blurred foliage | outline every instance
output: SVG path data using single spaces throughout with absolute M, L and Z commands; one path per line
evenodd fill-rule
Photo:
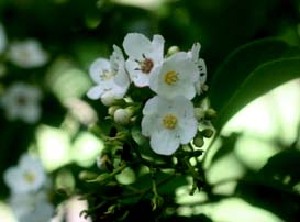
M 212 108 L 216 110 L 217 116 L 213 123 L 218 137 L 225 123 L 238 111 L 244 107 L 251 101 L 287 81 L 300 77 L 300 37 L 297 28 L 300 16 L 300 0 L 294 0 L 187 0 L 169 1 L 152 10 L 134 6 L 124 5 L 106 0 L 0 0 L 0 21 L 3 25 L 9 41 L 33 38 L 39 40 L 50 56 L 50 60 L 44 67 L 29 69 L 22 69 L 11 64 L 3 54 L 0 59 L 1 63 L 5 65 L 5 74 L 0 77 L 0 92 L 16 81 L 22 80 L 40 86 L 43 91 L 42 108 L 43 112 L 41 120 L 35 124 L 25 124 L 19 121 L 8 121 L 0 110 L 0 147 L 2 151 L 0 157 L 0 172 L 17 163 L 22 153 L 35 143 L 35 131 L 37 126 L 44 124 L 59 127 L 63 125 L 68 111 L 59 94 L 49 80 L 54 74 L 49 71 L 58 60 L 65 57 L 73 68 L 83 70 L 83 75 L 86 79 L 89 65 L 96 57 L 109 55 L 113 44 L 121 45 L 124 36 L 130 32 L 141 32 L 148 36 L 158 33 L 163 35 L 167 41 L 167 46 L 178 45 L 181 49 L 188 50 L 194 42 L 201 42 L 201 55 L 208 67 L 208 84 L 210 88 L 208 95 Z M 176 210 L 181 206 L 176 201 L 175 189 L 185 185 L 191 188 L 191 193 L 200 190 L 207 193 L 210 202 L 218 202 L 229 196 L 216 194 L 212 191 L 217 184 L 209 184 L 200 160 L 192 167 L 188 161 L 202 154 L 202 150 L 192 156 L 182 153 L 177 155 L 176 172 L 167 173 L 160 169 L 169 169 L 172 159 L 155 155 L 142 138 L 135 134 L 136 128 L 129 126 L 126 133 L 134 134 L 134 141 L 126 141 L 125 146 L 111 153 L 109 145 L 105 147 L 101 157 L 108 155 L 106 169 L 100 169 L 94 164 L 87 169 L 71 163 L 53 172 L 53 182 L 61 170 L 68 170 L 75 180 L 76 188 L 65 194 L 54 192 L 54 200 L 57 204 L 78 190 L 89 201 L 90 207 L 85 213 L 91 215 L 94 221 L 213 221 L 203 214 L 193 215 L 189 218 L 177 215 Z M 244 177 L 238 180 L 237 186 L 232 196 L 240 197 L 257 207 L 269 210 L 285 221 L 298 221 L 300 209 L 299 192 L 295 188 L 300 182 L 299 173 L 300 154 L 295 142 L 289 147 L 281 147 L 282 151 L 270 158 L 265 166 L 256 172 L 249 169 Z M 130 161 L 134 164 L 129 166 L 137 179 L 130 185 L 121 184 L 113 177 L 123 172 L 122 163 L 116 169 L 110 162 L 111 155 L 115 155 L 122 162 Z M 240 134 L 222 137 L 222 145 L 211 160 L 214 164 L 222 157 L 233 152 L 236 141 Z M 117 137 L 116 130 L 119 126 L 115 126 L 110 119 L 100 122 L 94 133 L 99 136 L 98 129 L 106 136 Z M 97 113 L 99 119 L 104 119 L 108 111 L 99 101 L 89 101 L 83 93 L 80 98 L 88 103 Z M 0 179 L 0 197 L 5 198 L 9 195 L 7 188 Z M 84 169 L 87 174 L 84 178 L 91 176 L 92 182 L 81 181 L 80 174 Z M 133 91 L 133 99 L 140 102 L 140 91 Z M 86 125 L 79 123 L 78 132 L 89 130 Z M 157 185 L 157 196 L 153 194 L 153 180 Z M 66 81 L 61 85 L 68 90 L 73 90 Z M 140 165 L 147 167 L 148 171 L 143 174 Z M 167 214 L 165 209 L 171 209 L 173 213 Z M 187 181 L 193 177 L 192 185 Z M 156 171 L 155 177 L 151 169 Z M 188 178 L 184 175 L 194 175 Z M 143 117 L 137 116 L 138 121 Z M 112 180 L 106 180 L 105 176 Z M 62 75 L 58 74 L 57 79 Z

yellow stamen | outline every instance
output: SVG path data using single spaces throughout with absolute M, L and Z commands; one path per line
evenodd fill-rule
M 174 85 L 177 82 L 179 78 L 178 79 L 178 74 L 175 72 L 177 71 L 171 70 L 167 72 L 164 76 L 164 80 L 166 84 L 172 86 L 170 85 Z
M 27 182 L 32 183 L 33 183 L 35 179 L 35 175 L 31 172 L 27 172 L 25 173 L 24 174 L 24 178 Z
M 163 119 L 163 124 L 166 129 L 170 130 L 174 130 L 177 124 L 177 117 L 175 115 L 171 114 L 166 114 Z
M 103 80 L 107 80 L 111 79 L 114 75 L 114 73 L 108 70 L 104 69 L 103 71 L 102 69 L 102 72 L 100 76 L 101 79 Z

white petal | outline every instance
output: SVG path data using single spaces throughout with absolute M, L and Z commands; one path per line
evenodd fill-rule
M 162 155 L 170 155 L 174 154 L 179 146 L 179 138 L 177 134 L 176 136 L 176 131 L 167 130 L 164 130 L 160 131 L 156 131 L 152 134 L 151 141 L 151 146 L 153 149 L 155 153 Z
M 104 58 L 98 58 L 90 65 L 89 72 L 90 77 L 97 83 L 102 82 L 102 79 L 100 77 L 102 74 L 104 69 L 110 71 L 111 69 L 109 60 Z
M 22 113 L 20 113 L 20 116 L 24 122 L 30 123 L 34 123 L 36 122 L 40 119 L 41 115 L 41 110 L 39 106 L 28 106 L 24 108 L 23 109 Z
M 157 119 L 156 115 L 147 115 L 143 117 L 141 125 L 142 127 L 142 134 L 146 136 L 151 136 L 154 131 L 158 129 L 156 129 L 157 123 Z
M 115 76 L 114 80 L 115 84 L 116 84 L 120 87 L 126 88 L 126 89 L 128 88 L 130 84 L 130 80 L 128 75 L 127 74 L 125 70 L 124 65 L 122 65 L 119 70 L 118 74 Z
M 144 107 L 143 112 L 144 115 L 151 114 L 156 114 L 154 113 L 158 112 L 158 105 L 160 102 L 160 98 L 157 96 L 156 96 L 152 98 L 147 100 Z
M 201 46 L 200 43 L 194 43 L 192 46 L 190 53 L 191 51 L 191 57 L 192 61 L 196 63 L 199 57 L 199 54 Z
M 100 86 L 95 86 L 90 89 L 89 90 L 87 93 L 87 97 L 94 100 L 99 99 L 101 95 L 103 92 L 103 88 Z
M 136 33 L 130 33 L 126 35 L 123 42 L 123 46 L 126 54 L 131 57 L 138 59 L 139 59 L 143 57 L 143 53 L 145 53 L 151 50 L 151 43 L 147 37 L 142 34 Z
M 188 118 L 190 119 L 180 119 L 179 123 L 178 130 L 180 137 L 180 142 L 181 144 L 185 144 L 189 143 L 196 134 L 197 132 L 198 125 L 197 120 L 193 118 Z
M 164 47 L 165 41 L 163 36 L 161 35 L 154 35 L 153 38 L 152 44 L 153 48 L 155 51 L 154 50 L 155 56 L 153 57 L 155 57 L 159 60 L 163 60 L 164 51 Z
M 191 101 L 184 97 L 177 97 L 173 100 L 176 101 L 174 109 L 176 110 L 174 110 L 180 117 L 184 118 L 188 117 L 192 117 L 194 116 L 193 105 Z

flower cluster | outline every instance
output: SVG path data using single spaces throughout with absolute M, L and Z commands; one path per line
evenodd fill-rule
M 125 58 L 120 48 L 114 45 L 114 50 L 110 59 L 100 58 L 96 59 L 90 66 L 89 74 L 97 85 L 92 87 L 86 95 L 91 99 L 100 99 L 106 105 L 111 106 L 116 99 L 121 99 L 129 95 L 125 95 L 131 83 L 138 88 L 150 88 L 156 95 L 152 98 L 147 98 L 142 111 L 143 116 L 141 124 L 143 135 L 149 137 L 151 146 L 156 154 L 166 155 L 170 155 L 176 152 L 180 144 L 188 144 L 198 132 L 198 123 L 191 100 L 201 94 L 207 74 L 206 66 L 203 59 L 199 58 L 200 44 L 198 43 L 193 44 L 191 50 L 187 52 L 181 52 L 177 51 L 165 56 L 164 51 L 165 40 L 163 36 L 159 35 L 154 35 L 152 41 L 142 34 L 136 33 L 130 33 L 125 36 L 123 43 L 124 52 L 129 57 Z M 116 122 L 121 123 L 124 118 L 124 123 L 129 122 L 132 112 L 125 112 L 125 110 L 114 109 L 113 115 Z
M 28 154 L 24 154 L 21 158 L 18 166 L 11 167 L 5 171 L 4 175 L 4 181 L 11 191 L 11 196 L 9 201 L 15 215 L 19 221 L 47 221 L 53 216 L 54 210 L 54 206 L 48 201 L 47 194 L 47 177 L 42 164 L 38 158 Z

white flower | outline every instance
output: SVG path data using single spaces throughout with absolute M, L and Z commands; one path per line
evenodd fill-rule
M 54 215 L 54 210 L 55 212 L 54 206 L 48 202 L 44 201 L 43 203 L 42 201 L 36 204 L 36 208 L 32 211 L 22 216 L 19 220 L 19 222 L 51 222 Z
M 188 99 L 192 99 L 196 94 L 196 90 L 194 86 L 197 81 L 198 81 L 199 77 L 199 72 L 197 66 L 190 59 L 187 53 L 179 52 L 167 58 L 163 64 L 161 68 L 155 69 L 153 74 L 150 78 L 149 83 L 149 87 L 154 91 L 160 96 L 169 99 L 171 99 L 177 96 L 183 96 Z
M 19 222 L 29 222 L 27 221 L 34 222 L 44 222 L 49 221 L 52 217 L 54 213 L 54 207 L 53 205 L 49 203 L 46 191 L 42 190 L 37 192 L 32 192 L 13 194 L 12 195 L 9 200 L 10 205 L 16 218 L 17 218 Z
M 26 154 L 21 157 L 21 158 L 18 166 L 15 166 L 10 168 L 5 171 L 4 176 L 4 180 L 7 185 L 8 185 L 12 192 L 13 193 L 22 193 L 27 192 L 36 191 L 41 188 L 45 184 L 46 180 L 46 175 L 42 164 L 40 160 L 36 157 Z
M 130 33 L 125 36 L 124 40 L 123 45 L 125 52 L 129 57 L 126 61 L 126 67 L 132 80 L 137 87 L 143 87 L 148 86 L 149 77 L 151 76 L 154 69 L 158 66 L 162 64 L 164 60 L 163 56 L 164 52 L 164 40 L 163 36 L 159 35 L 153 35 L 153 40 L 151 43 L 144 35 L 137 33 Z
M 201 47 L 199 43 L 194 43 L 192 46 L 191 50 L 188 53 L 189 56 L 194 64 L 196 64 L 199 70 L 199 78 L 197 82 L 195 84 L 196 90 L 198 95 L 200 95 L 202 91 L 202 87 L 207 79 L 207 69 L 203 59 L 201 58 L 199 58 L 199 54 L 200 50 Z
M 40 43 L 34 40 L 27 40 L 25 41 L 15 42 L 11 43 L 8 53 L 9 58 L 13 64 L 23 68 L 32 68 L 39 67 L 45 65 L 48 60 L 48 56 L 42 47 Z
M 124 65 L 124 58 L 120 48 L 114 45 L 114 51 L 112 55 L 109 60 L 104 58 L 99 58 L 94 61 L 91 65 L 89 70 L 89 74 L 92 79 L 97 85 L 92 87 L 87 93 L 87 96 L 91 99 L 98 99 L 104 97 L 112 98 L 115 99 L 119 99 L 123 98 L 130 83 L 129 79 L 126 73 Z
M 42 92 L 37 88 L 20 82 L 16 83 L 6 90 L 6 91 L 2 96 L 0 101 L 6 115 L 9 120 L 15 120 L 19 119 L 25 122 L 29 123 L 33 123 L 37 122 L 40 118 L 41 114 L 41 108 L 39 103 L 41 98 Z
M 142 120 L 142 133 L 143 135 L 151 137 L 150 143 L 155 153 L 163 155 L 171 155 L 176 151 L 180 144 L 185 144 L 189 143 L 196 134 L 197 130 L 197 121 L 194 116 L 193 107 L 192 103 L 187 99 L 183 97 L 177 97 L 172 100 L 168 100 L 157 96 L 146 102 L 143 112 L 144 116 Z

